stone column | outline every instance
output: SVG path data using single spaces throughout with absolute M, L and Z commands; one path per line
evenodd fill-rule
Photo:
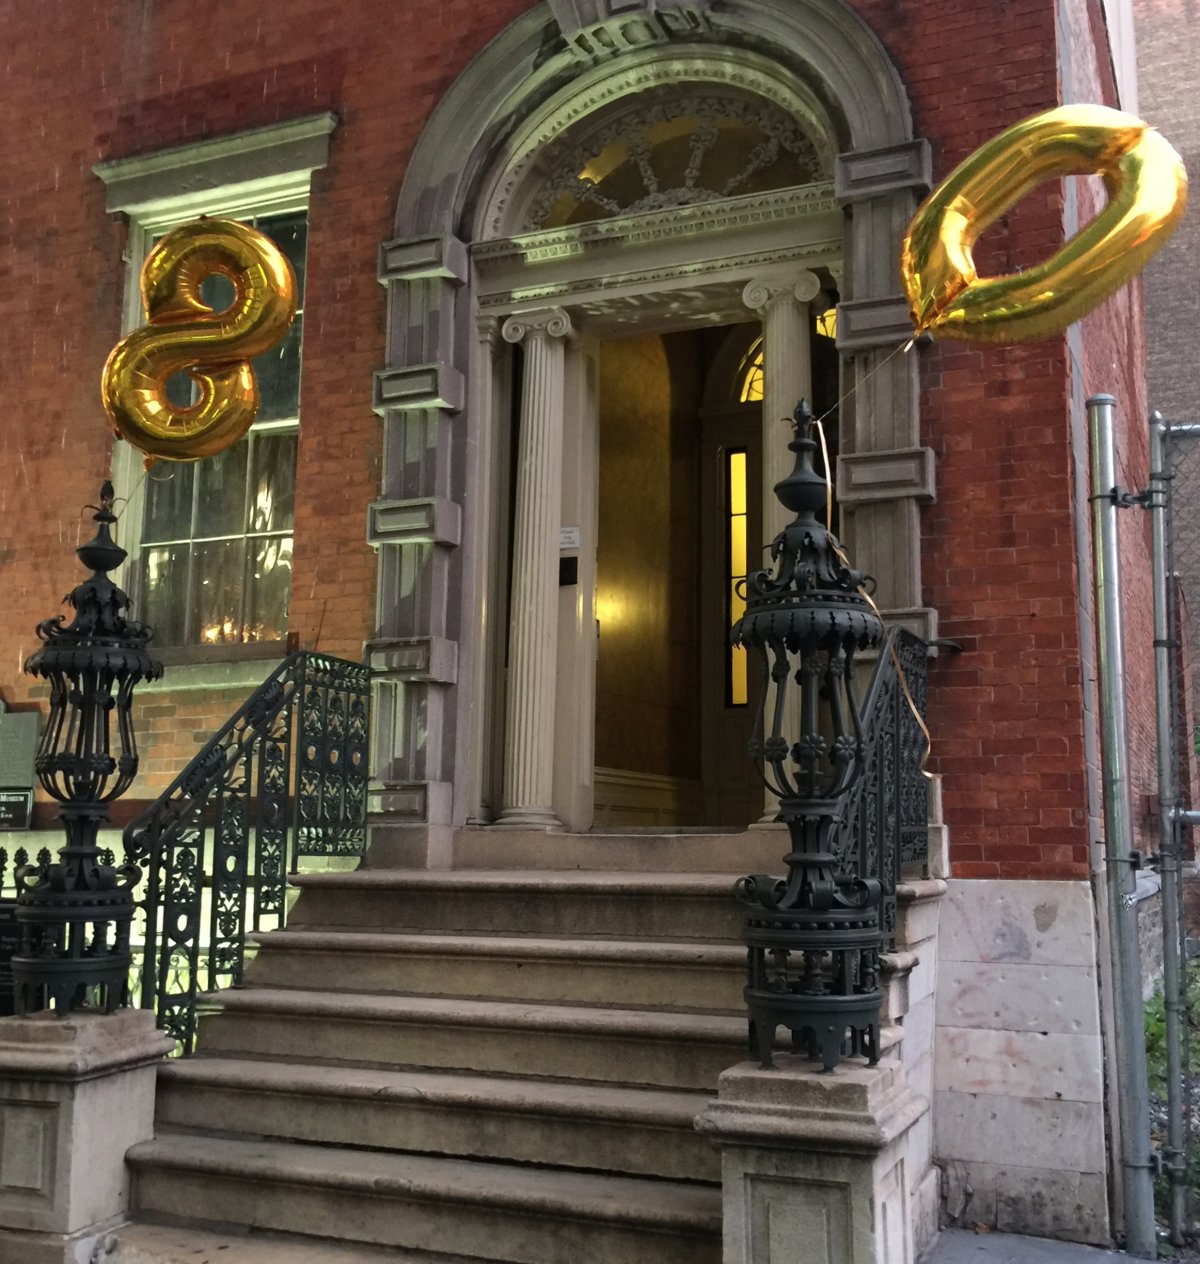
M 497 823 L 526 828 L 556 828 L 562 826 L 553 810 L 555 684 L 557 665 L 557 590 L 562 481 L 562 416 L 564 404 L 566 338 L 573 332 L 570 318 L 564 310 L 552 308 L 511 316 L 501 330 L 505 341 L 523 344 L 525 350 L 518 452 L 507 684 L 503 804 Z
M 809 305 L 822 289 L 819 279 L 812 271 L 793 269 L 781 270 L 748 283 L 743 292 L 743 303 L 760 314 L 763 330 L 764 371 L 762 413 L 762 544 L 767 545 L 792 518 L 773 492 L 774 486 L 791 472 L 795 460 L 787 445 L 792 437 L 792 418 L 797 402 L 802 398 L 812 402 L 812 361 Z M 778 800 L 767 790 L 760 825 L 773 824 L 778 812 Z M 799 731 L 799 697 L 794 698 L 790 707 L 791 730 Z M 753 571 L 756 559 L 749 559 Z M 766 564 L 765 552 L 761 564 Z
M 96 1242 L 128 1217 L 130 1184 L 124 1156 L 130 1147 L 153 1136 L 156 1066 L 175 1044 L 155 1027 L 152 1012 L 127 1008 L 110 1015 L 75 1011 L 61 1018 L 49 1013 L 0 1020 L 0 1259 L 27 1264 L 74 1264 L 91 1258 Z
M 772 492 L 775 485 L 791 471 L 795 459 L 786 446 L 792 438 L 791 421 L 798 399 L 812 400 L 812 368 L 809 306 L 821 290 L 820 279 L 809 270 L 781 270 L 748 283 L 743 292 L 744 304 L 760 314 L 763 330 L 764 372 L 764 393 L 762 411 L 763 450 L 762 454 L 763 544 L 767 544 L 791 518 Z

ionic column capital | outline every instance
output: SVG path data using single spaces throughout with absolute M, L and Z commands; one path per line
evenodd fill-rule
M 508 343 L 520 343 L 528 337 L 565 338 L 574 333 L 574 327 L 568 313 L 562 308 L 551 307 L 514 314 L 505 321 L 502 328 L 502 336 Z
M 810 303 L 821 290 L 821 281 L 813 271 L 799 269 L 777 271 L 752 280 L 744 287 L 742 298 L 745 305 L 753 310 L 764 312 L 781 300 L 803 304 Z

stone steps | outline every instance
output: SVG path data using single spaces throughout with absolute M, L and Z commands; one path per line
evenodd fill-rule
M 260 947 L 246 974 L 247 986 L 451 996 L 457 993 L 473 997 L 619 1006 L 662 1006 L 703 1010 L 741 1011 L 746 950 L 735 944 L 650 942 L 634 940 L 587 940 L 535 937 L 289 930 L 253 937 Z
M 432 1072 L 290 1064 L 218 1057 L 199 1057 L 170 1061 L 160 1074 L 157 1116 L 161 1126 L 177 1131 L 213 1128 L 215 1120 L 238 1121 L 238 1131 L 264 1138 L 529 1163 L 679 1179 L 719 1181 L 719 1155 L 707 1138 L 694 1131 L 693 1120 L 711 1100 L 709 1094 Z
M 441 1068 L 485 1073 L 639 1085 L 683 1090 L 713 1090 L 721 1070 L 746 1057 L 747 1020 L 742 1016 L 476 1000 L 456 998 L 252 988 L 216 994 L 200 1026 L 199 1047 L 202 1053 L 367 1066 Z
M 139 1222 L 122 1226 L 104 1237 L 100 1264 L 480 1264 L 461 1256 L 373 1247 L 363 1245 L 351 1246 L 287 1234 L 250 1231 L 243 1227 L 221 1231 L 188 1224 L 160 1224 Z
M 129 1151 L 138 1205 L 144 1217 L 227 1223 L 347 1242 L 389 1247 L 512 1264 L 564 1264 L 575 1259 L 601 1264 L 719 1264 L 721 1200 L 720 1190 L 708 1185 L 342 1148 L 165 1133 Z
M 364 870 L 354 872 L 298 875 L 294 880 L 301 893 L 288 919 L 292 929 L 494 934 L 511 935 L 518 927 L 523 934 L 545 937 L 741 942 L 742 913 L 733 893 L 734 876 L 727 874 L 675 874 L 572 871 L 426 870 Z
M 131 1152 L 138 1217 L 210 1234 L 232 1224 L 240 1235 L 213 1255 L 229 1264 L 271 1264 L 289 1257 L 258 1253 L 268 1234 L 295 1234 L 296 1264 L 325 1264 L 320 1243 L 330 1241 L 328 1264 L 370 1264 L 380 1256 L 414 1264 L 716 1264 L 720 1257 L 720 1153 L 692 1124 L 715 1091 L 719 1072 L 747 1057 L 740 914 L 730 873 L 498 869 L 429 871 L 374 870 L 304 875 L 288 929 L 260 936 L 243 987 L 205 998 L 197 1056 L 167 1064 L 160 1073 L 159 1136 Z M 710 860 L 730 844 L 723 836 L 683 837 L 662 847 L 709 848 Z M 568 856 L 581 861 L 591 848 L 635 846 L 619 838 L 586 840 Z M 176 1264 L 174 1255 L 130 1255 L 127 1264 Z M 883 1049 L 896 1045 L 899 1029 L 884 1028 Z

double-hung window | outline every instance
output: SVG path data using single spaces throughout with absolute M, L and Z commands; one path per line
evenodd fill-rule
M 233 658 L 277 651 L 286 640 L 291 578 L 307 254 L 307 206 L 311 171 L 325 164 L 334 118 L 322 116 L 144 157 L 101 164 L 96 171 L 109 187 L 109 210 L 124 210 L 130 217 L 126 328 L 144 323 L 139 291 L 140 263 L 157 240 L 176 225 L 202 214 L 226 216 L 250 223 L 276 242 L 296 271 L 299 303 L 295 322 L 281 343 L 252 362 L 260 391 L 260 409 L 249 435 L 220 454 L 198 462 L 158 462 L 143 478 L 140 454 L 119 443 L 113 463 L 117 494 L 129 497 L 122 542 L 130 554 L 124 579 L 136 602 L 138 617 L 154 628 L 156 645 L 183 659 Z M 230 281 L 218 274 L 204 281 L 200 294 L 216 311 L 227 307 L 234 296 Z M 167 395 L 182 406 L 193 401 L 193 382 L 184 373 L 168 383 Z

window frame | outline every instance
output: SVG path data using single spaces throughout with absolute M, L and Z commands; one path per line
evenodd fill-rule
M 128 217 L 121 327 L 123 335 L 145 323 L 140 293 L 140 266 L 158 234 L 205 213 L 240 219 L 310 212 L 312 172 L 328 164 L 331 136 L 338 123 L 335 115 L 327 113 L 144 155 L 99 163 L 92 169 L 107 188 L 106 210 Z M 116 532 L 129 557 L 114 577 L 136 600 L 145 508 L 142 452 L 118 439 L 112 453 L 112 479 L 118 494 L 127 498 L 120 512 L 137 529 Z M 219 665 L 281 656 L 287 641 L 165 647 L 156 652 L 168 664 Z M 279 423 L 267 422 L 263 428 L 279 428 Z

